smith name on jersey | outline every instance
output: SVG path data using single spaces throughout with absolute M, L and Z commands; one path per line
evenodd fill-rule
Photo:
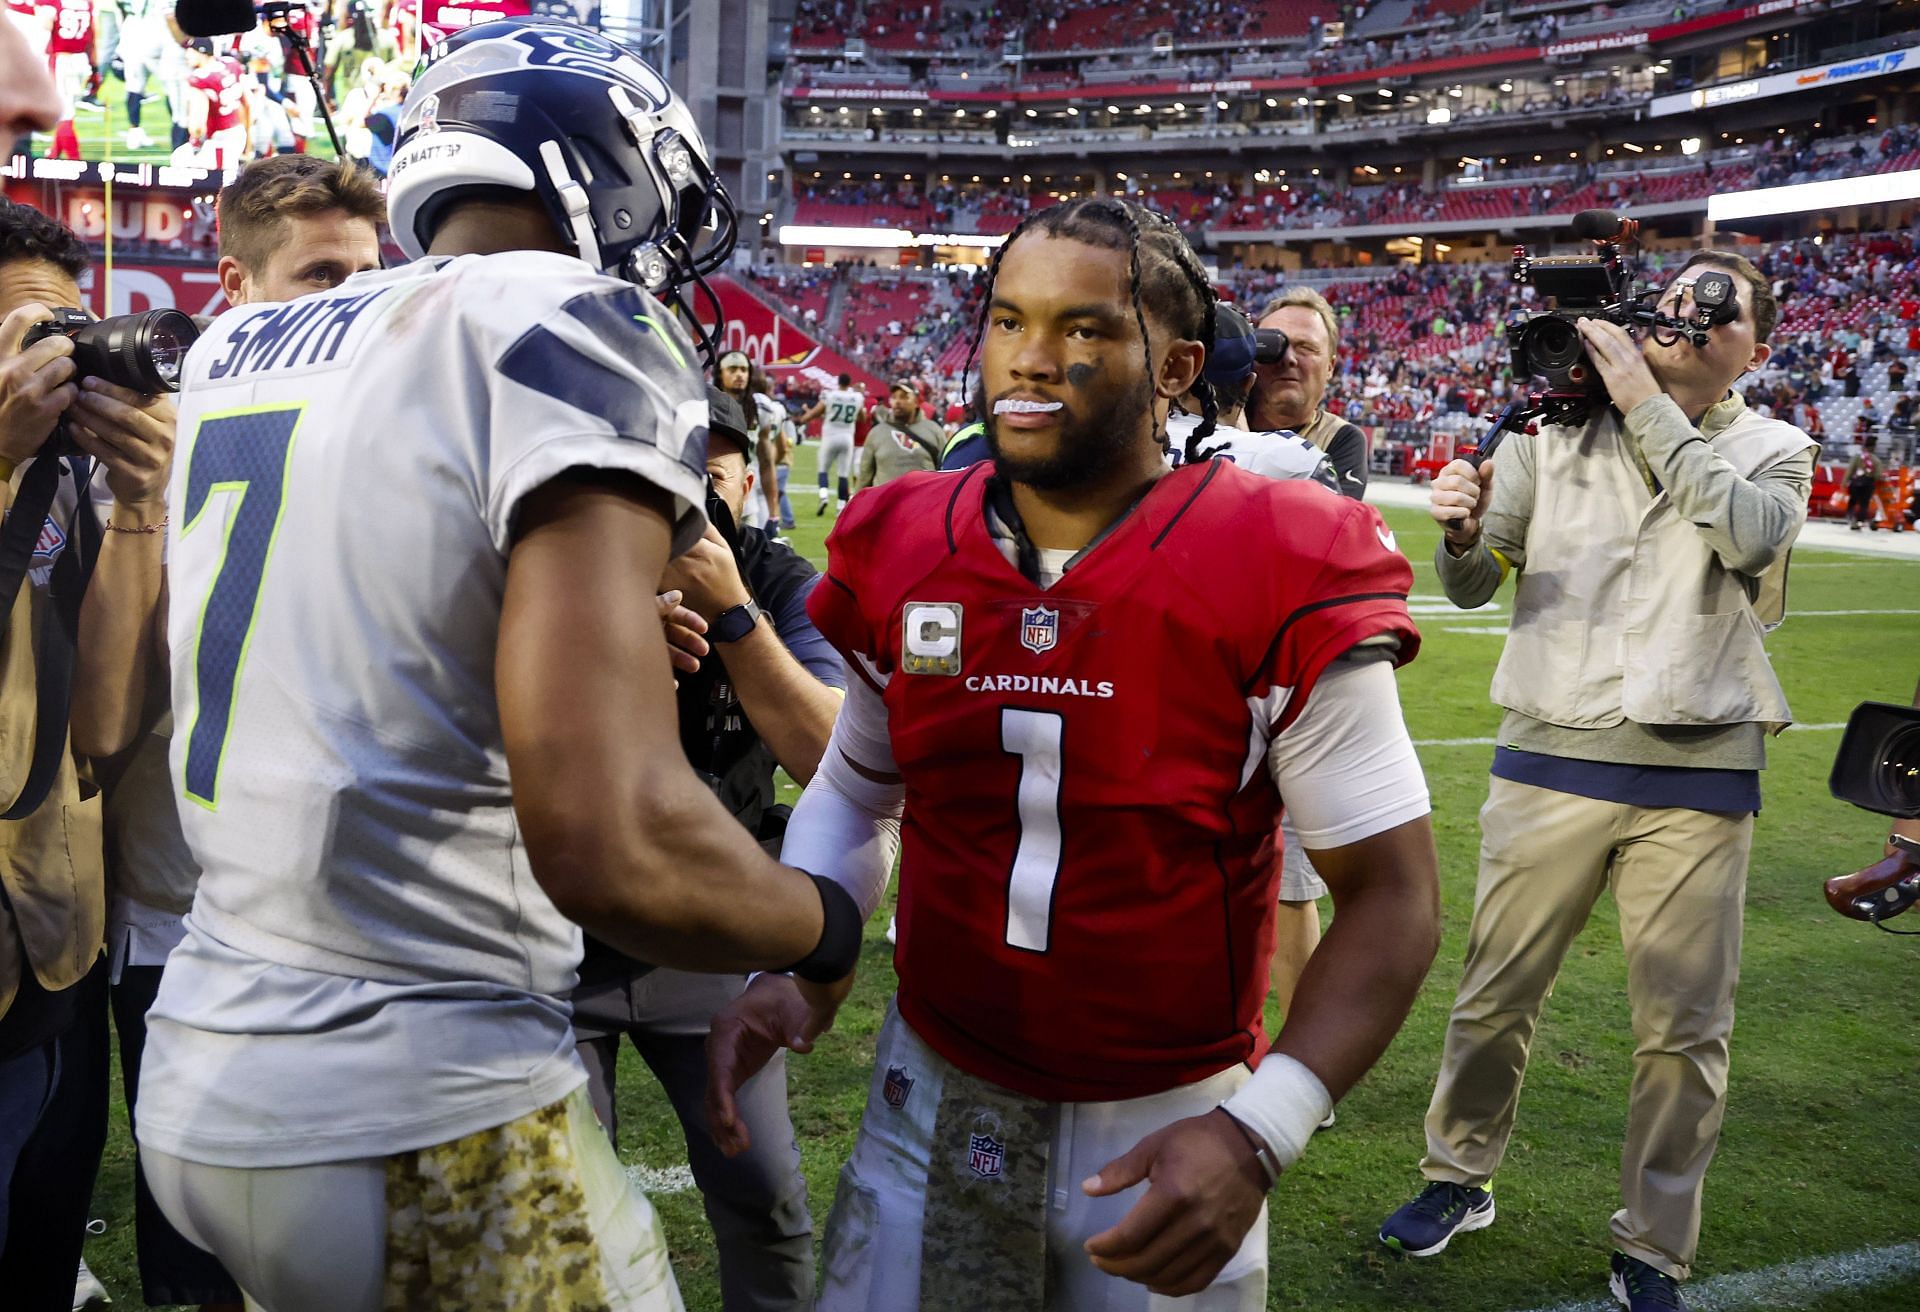
M 854 499 L 829 538 L 829 568 L 809 607 L 818 628 L 882 694 L 905 797 L 897 959 L 901 1015 L 947 1060 L 1023 1094 L 1062 1102 L 1131 1098 L 1191 1082 L 1265 1051 L 1262 1014 L 1275 892 L 1273 870 L 1255 859 L 1281 804 L 1265 765 L 1267 744 L 1300 711 L 1326 667 L 1361 642 L 1395 639 L 1397 662 L 1412 658 L 1419 640 L 1405 604 L 1412 573 L 1372 509 L 1301 481 L 1274 482 L 1216 460 L 1173 470 L 1049 589 L 1030 581 L 1003 554 L 986 521 L 987 463 L 960 474 L 913 474 Z

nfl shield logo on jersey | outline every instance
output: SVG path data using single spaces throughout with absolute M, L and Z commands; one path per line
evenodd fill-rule
M 883 1096 L 888 1106 L 896 1111 L 902 1109 L 910 1096 L 916 1080 L 909 1076 L 904 1066 L 889 1066 L 883 1085 Z
M 1043 606 L 1022 609 L 1020 640 L 1023 646 L 1036 654 L 1043 654 L 1056 646 L 1059 624 L 1059 612 L 1055 609 Z
M 1002 1173 L 1005 1156 L 1005 1147 L 1001 1140 L 987 1134 L 970 1134 L 969 1139 L 969 1149 L 968 1164 L 971 1171 L 982 1179 L 998 1178 Z

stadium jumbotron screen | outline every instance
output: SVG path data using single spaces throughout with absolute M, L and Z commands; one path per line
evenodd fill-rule
M 67 117 L 50 132 L 34 134 L 29 175 L 64 182 L 91 175 L 74 167 L 105 162 L 224 172 L 263 155 L 293 151 L 332 157 L 333 148 L 290 38 L 262 24 L 246 35 L 187 39 L 174 18 L 174 0 L 7 0 L 8 17 L 48 59 Z M 597 23 L 599 5 L 589 0 L 295 0 L 286 24 L 311 48 L 345 151 L 384 174 L 399 108 L 423 49 L 446 34 L 488 19 L 545 12 Z

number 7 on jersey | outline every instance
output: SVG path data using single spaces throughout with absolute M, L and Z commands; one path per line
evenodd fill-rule
M 218 567 L 200 613 L 194 661 L 195 709 L 184 758 L 183 790 L 189 799 L 211 810 L 217 809 L 219 770 L 231 727 L 235 691 L 251 635 L 265 571 L 285 504 L 287 471 L 292 442 L 305 405 L 290 405 L 208 415 L 200 421 L 189 457 L 181 541 L 202 529 L 203 516 L 216 493 L 231 493 L 232 503 L 217 520 L 222 536 Z

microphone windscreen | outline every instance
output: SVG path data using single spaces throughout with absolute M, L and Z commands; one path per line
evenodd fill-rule
M 1603 209 L 1590 209 L 1579 212 L 1572 220 L 1571 228 L 1574 237 L 1590 240 L 1607 240 L 1615 238 L 1619 235 L 1624 222 L 1620 215 L 1612 211 Z
M 182 31 L 191 37 L 206 37 L 240 34 L 252 31 L 261 21 L 251 0 L 178 0 L 174 16 Z

